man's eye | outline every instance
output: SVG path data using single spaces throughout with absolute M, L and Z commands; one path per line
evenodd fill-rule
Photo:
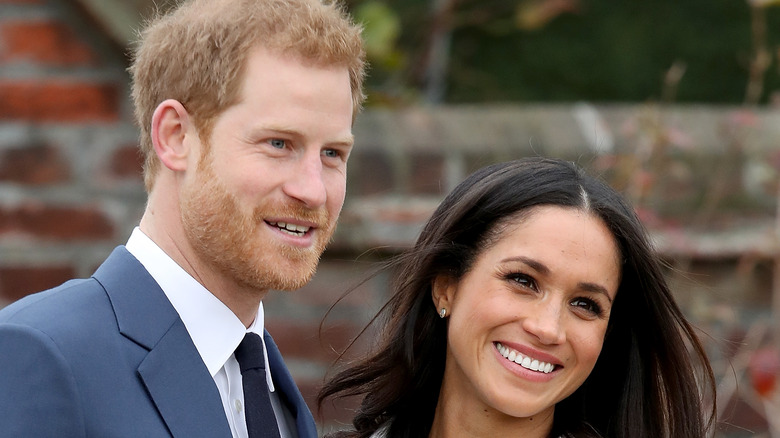
M 271 139 L 270 141 L 269 139 L 269 144 L 273 147 L 279 149 L 283 149 L 286 145 L 286 141 L 281 139 Z
M 333 158 L 338 158 L 340 155 L 339 151 L 338 151 L 334 149 L 327 149 L 323 151 L 323 153 L 326 157 Z

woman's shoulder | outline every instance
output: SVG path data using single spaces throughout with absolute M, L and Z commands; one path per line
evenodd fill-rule
M 369 438 L 389 438 L 388 434 L 390 426 L 390 421 L 389 421 L 382 424 Z M 574 434 L 568 433 L 564 433 L 557 438 L 578 438 Z M 592 435 L 587 435 L 588 438 L 593 437 Z

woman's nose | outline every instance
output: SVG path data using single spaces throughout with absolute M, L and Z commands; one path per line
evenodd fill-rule
M 522 323 L 524 330 L 536 337 L 542 344 L 549 345 L 554 345 L 563 343 L 566 339 L 565 331 L 562 321 L 563 311 L 562 304 L 543 302 L 533 308 L 524 319 Z

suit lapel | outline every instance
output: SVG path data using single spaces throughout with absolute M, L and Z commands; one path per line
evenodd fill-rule
M 299 438 L 317 438 L 317 432 L 313 417 L 307 405 L 294 381 L 291 376 L 275 343 L 266 329 L 264 336 L 272 376 L 275 388 L 280 392 L 281 399 L 285 402 L 287 407 L 296 419 L 297 432 Z
M 174 437 L 185 437 L 206 436 L 211 437 L 230 436 L 230 432 L 217 388 L 190 339 L 183 323 L 179 319 L 160 340 L 158 344 L 151 350 L 139 367 L 138 371 L 157 407 Z
M 179 438 L 187 438 L 196 436 L 227 437 L 231 435 L 218 390 L 190 337 L 185 326 L 161 289 L 140 263 L 123 247 L 118 247 L 98 270 L 94 276 L 104 287 L 110 299 L 116 315 L 120 333 L 150 351 L 138 366 L 138 373 L 149 394 L 173 436 Z

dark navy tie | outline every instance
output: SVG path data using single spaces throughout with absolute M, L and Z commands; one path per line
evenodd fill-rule
M 244 397 L 245 415 L 249 438 L 279 438 L 280 434 L 270 399 L 270 393 L 266 378 L 264 351 L 262 340 L 259 335 L 250 332 L 246 334 L 244 338 L 235 351 L 235 356 L 239 364 L 242 377 Z

